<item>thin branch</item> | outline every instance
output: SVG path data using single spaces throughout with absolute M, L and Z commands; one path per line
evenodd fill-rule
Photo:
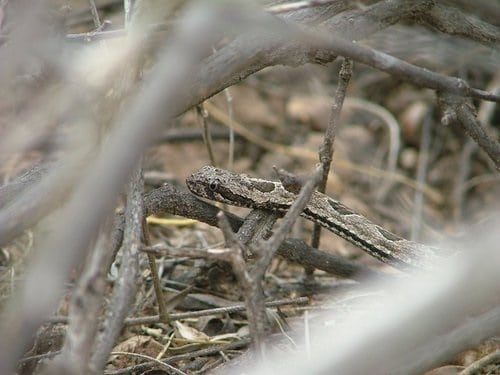
M 100 316 L 104 300 L 104 295 L 106 284 L 106 276 L 114 256 L 109 250 L 110 240 L 109 235 L 110 223 L 106 224 L 102 230 L 88 264 L 83 268 L 83 272 L 71 298 L 69 309 L 68 326 L 60 356 L 55 358 L 55 362 L 50 365 L 47 373 L 88 373 L 90 358 L 94 349 L 95 339 L 99 328 Z
M 432 134 L 431 130 L 433 123 L 432 117 L 430 113 L 428 113 L 423 120 L 419 154 L 416 180 L 420 182 L 425 182 L 429 165 L 429 154 Z M 415 192 L 414 197 L 414 208 L 415 206 L 413 217 L 411 233 L 410 239 L 414 241 L 418 241 L 420 233 L 420 229 L 422 224 L 422 215 L 424 199 L 423 195 L 419 192 Z
M 97 373 L 101 372 L 118 337 L 131 304 L 135 297 L 138 286 L 137 279 L 140 275 L 139 268 L 139 250 L 141 246 L 143 214 L 142 200 L 143 188 L 143 182 L 141 174 L 141 168 L 138 167 L 131 178 L 128 190 L 124 237 L 123 244 L 123 255 L 119 274 L 111 300 L 108 306 L 108 315 L 103 325 L 104 329 L 100 335 L 92 358 L 89 365 L 92 371 Z
M 196 106 L 196 110 L 198 117 L 201 121 L 202 132 L 203 140 L 205 144 L 209 157 L 212 166 L 217 166 L 213 150 L 212 134 L 207 120 L 209 115 L 202 104 Z
M 435 5 L 424 15 L 423 20 L 433 27 L 442 32 L 450 35 L 454 35 L 470 39 L 480 43 L 494 48 L 500 46 L 500 32 L 499 28 L 489 23 L 483 21 L 475 17 L 463 14 L 459 9 L 441 4 L 436 1 Z
M 485 151 L 495 165 L 498 170 L 500 170 L 500 143 L 489 136 L 478 120 L 473 107 L 467 100 L 466 98 L 439 91 L 438 96 L 439 104 L 441 105 L 443 114 L 441 120 L 444 125 L 459 124 L 463 131 L 473 139 L 483 151 Z
M 178 313 L 172 313 L 170 316 L 172 321 L 194 318 L 219 314 L 227 314 L 245 311 L 245 305 L 241 304 L 229 306 L 203 310 Z M 266 302 L 265 301 L 265 306 L 269 308 L 290 305 L 303 305 L 308 303 L 309 301 L 308 297 L 297 297 L 299 298 L 282 299 Z M 162 323 L 158 314 L 153 316 L 148 316 L 129 318 L 125 319 L 124 326 L 139 325 L 148 325 L 158 323 Z M 56 316 L 47 320 L 48 323 L 57 324 L 66 324 L 69 322 L 69 318 L 65 316 Z M 151 252 L 155 254 L 171 254 L 175 256 L 176 253 L 169 250 L 165 252 L 161 250 L 165 248 L 156 249 L 156 247 L 154 247 Z M 206 251 L 204 258 L 207 257 Z
M 321 169 L 319 168 L 315 170 L 301 190 L 296 200 L 285 215 L 281 224 L 271 237 L 267 241 L 261 240 L 255 246 L 259 254 L 262 254 L 261 258 L 257 260 L 254 271 L 256 276 L 262 278 L 267 268 L 276 252 L 285 239 L 292 226 L 309 201 L 315 190 L 316 186 L 320 180 L 321 173 Z
M 169 371 L 169 373 L 171 372 L 178 375 L 186 375 L 188 374 L 178 369 L 167 363 L 149 356 L 142 354 L 130 352 L 117 352 L 115 351 L 110 353 L 111 356 L 123 356 L 138 357 L 138 358 L 150 360 L 148 363 L 152 362 L 160 367 L 162 367 Z
M 94 0 L 88 0 L 95 28 L 98 30 L 101 28 L 101 23 L 96 5 Z
M 170 320 L 169 314 L 167 308 L 167 303 L 166 303 L 161 284 L 161 279 L 159 275 L 158 268 L 156 264 L 156 259 L 151 253 L 147 253 L 148 262 L 151 273 L 156 299 L 158 306 L 158 311 L 163 323 L 167 324 Z M 142 223 L 144 242 L 145 246 L 150 246 L 151 243 L 148 225 L 146 221 L 146 217 L 143 215 Z
M 341 112 L 346 94 L 347 88 L 352 75 L 353 63 L 351 59 L 344 59 L 339 72 L 338 86 L 333 101 L 327 128 L 324 135 L 323 142 L 319 150 L 319 158 L 322 168 L 322 174 L 320 183 L 318 185 L 318 191 L 322 193 L 325 192 L 332 161 L 334 149 L 335 134 L 337 130 Z M 314 248 L 318 248 L 320 243 L 321 227 L 319 224 L 315 224 L 313 230 L 311 245 Z M 310 269 L 307 273 L 312 273 Z
M 183 354 L 174 355 L 162 360 L 162 362 L 169 363 L 174 363 L 178 361 L 185 360 L 193 358 L 197 358 L 210 355 L 228 350 L 237 349 L 245 347 L 250 343 L 250 339 L 243 339 L 232 343 L 216 345 L 203 349 Z M 155 361 L 149 362 L 126 368 L 115 371 L 106 372 L 105 375 L 128 375 L 132 373 L 141 373 L 155 366 Z

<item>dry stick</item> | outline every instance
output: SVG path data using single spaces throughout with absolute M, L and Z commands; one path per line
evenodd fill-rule
M 334 151 L 334 145 L 336 129 L 337 129 L 341 111 L 345 97 L 347 88 L 352 75 L 353 63 L 351 59 L 345 58 L 340 69 L 339 74 L 338 86 L 336 91 L 331 110 L 328 125 L 324 135 L 323 142 L 319 150 L 319 158 L 322 168 L 322 175 L 321 180 L 318 186 L 318 192 L 325 193 L 327 183 Z M 314 226 L 311 242 L 311 247 L 318 248 L 320 243 L 321 226 L 317 222 Z M 306 268 L 306 275 L 312 275 L 314 270 L 310 268 Z
M 497 48 L 500 41 L 500 30 L 495 26 L 481 20 L 476 17 L 463 14 L 464 13 L 455 7 L 443 5 L 435 1 L 433 7 L 429 9 L 423 17 L 423 20 L 440 31 L 447 34 L 468 38 L 493 48 Z
M 208 348 L 195 351 L 183 354 L 175 355 L 169 357 L 162 360 L 161 361 L 165 363 L 172 363 L 183 360 L 187 360 L 193 358 L 198 358 L 204 356 L 212 355 L 223 351 L 237 349 L 246 347 L 250 343 L 250 339 L 243 339 L 234 343 L 215 345 Z M 141 373 L 157 364 L 153 361 L 150 362 L 148 362 L 115 371 L 105 372 L 106 375 L 127 375 L 135 373 Z
M 162 132 L 159 136 L 157 140 L 157 144 L 166 143 L 173 143 L 195 141 L 205 140 L 204 139 L 203 131 L 199 129 L 195 128 L 179 128 L 177 129 L 171 129 L 171 130 Z M 225 126 L 215 125 L 210 127 L 210 135 L 213 140 L 227 140 L 229 137 L 229 131 Z M 235 134 L 236 139 L 238 139 L 240 135 Z
M 319 170 L 317 170 L 301 191 L 293 205 L 284 217 L 281 224 L 271 237 L 267 240 L 261 238 L 255 245 L 249 244 L 250 252 L 260 255 L 251 270 L 248 270 L 240 250 L 241 248 L 245 247 L 233 233 L 229 222 L 222 213 L 218 213 L 219 221 L 219 225 L 224 234 L 226 240 L 231 248 L 230 259 L 235 274 L 242 288 L 244 294 L 247 311 L 250 332 L 252 337 L 254 348 L 260 360 L 266 359 L 266 344 L 265 340 L 267 331 L 269 326 L 263 296 L 262 282 L 266 271 L 274 255 L 288 233 L 291 227 L 302 211 L 307 204 L 312 194 L 319 179 Z M 272 214 L 272 219 L 275 219 L 274 214 Z
M 178 369 L 167 363 L 161 361 L 152 357 L 142 354 L 130 352 L 118 351 L 112 351 L 114 352 L 110 352 L 111 356 L 124 356 L 135 357 L 143 359 L 149 360 L 154 363 L 158 366 L 167 370 L 171 370 L 167 373 L 173 372 L 172 373 L 179 375 L 186 375 L 188 374 Z
M 251 274 L 253 281 L 251 292 L 251 302 L 255 312 L 261 312 L 255 317 L 263 318 L 267 321 L 265 314 L 265 307 L 263 302 L 262 283 L 265 273 L 271 262 L 276 252 L 285 239 L 291 228 L 309 201 L 320 179 L 320 169 L 317 169 L 303 187 L 298 195 L 296 200 L 287 212 L 278 228 L 268 240 L 261 239 L 255 244 L 254 251 L 260 256 L 257 260 Z M 266 347 L 263 340 L 259 343 L 257 343 L 255 348 L 260 355 L 261 360 L 265 358 L 265 351 Z M 264 323 L 259 320 L 258 323 L 261 330 Z M 262 330 L 260 334 L 265 334 Z
M 106 276 L 115 254 L 109 251 L 110 242 L 109 231 L 112 223 L 107 223 L 103 228 L 88 262 L 73 292 L 69 307 L 68 325 L 63 346 L 61 350 L 61 355 L 56 358 L 54 364 L 47 369 L 48 373 L 89 373 L 88 364 L 94 348 L 96 335 L 98 331 L 100 318 L 106 285 Z
M 139 276 L 139 258 L 142 234 L 143 209 L 142 205 L 143 183 L 139 167 L 137 167 L 130 179 L 128 189 L 127 204 L 125 216 L 125 230 L 123 242 L 123 255 L 118 279 L 115 285 L 115 289 L 109 305 L 109 309 L 107 317 L 103 325 L 104 329 L 100 336 L 89 366 L 91 370 L 97 373 L 102 372 L 113 346 L 118 338 L 131 304 L 135 297 L 138 285 L 137 280 Z
M 418 182 L 425 183 L 429 159 L 429 152 L 431 140 L 432 116 L 429 112 L 423 119 L 423 128 L 421 136 L 419 157 L 418 160 L 417 174 L 416 178 Z M 413 217 L 411 233 L 410 239 L 413 241 L 418 241 L 419 236 L 422 223 L 422 215 L 424 198 L 422 192 L 415 191 L 414 196 L 414 208 L 415 206 Z
M 199 118 L 201 119 L 202 133 L 203 139 L 206 146 L 210 161 L 212 166 L 216 166 L 215 155 L 214 157 L 212 137 L 208 122 L 208 114 L 205 109 L 203 104 L 201 104 L 196 106 L 196 110 Z
M 100 29 L 101 25 L 101 23 L 96 5 L 94 0 L 88 0 L 93 19 L 94 25 L 96 29 Z
M 227 164 L 229 169 L 233 169 L 234 157 L 235 139 L 233 127 L 230 127 L 229 144 L 228 164 Z M 228 115 L 231 125 L 234 119 L 233 98 L 229 88 L 225 88 L 224 91 L 228 108 Z
M 230 249 L 229 254 L 229 260 L 235 275 L 241 288 L 245 303 L 247 313 L 248 323 L 252 344 L 255 349 L 260 360 L 265 360 L 265 338 L 269 327 L 263 297 L 262 280 L 255 277 L 254 271 L 248 269 L 245 262 L 242 249 L 244 246 L 232 231 L 230 224 L 221 211 L 218 215 L 218 224 L 224 235 L 227 245 Z
M 500 170 L 500 143 L 489 136 L 478 120 L 474 112 L 472 105 L 467 102 L 467 99 L 450 93 L 442 92 L 438 92 L 438 100 L 443 112 L 441 121 L 444 125 L 448 125 L 456 123 L 461 126 L 462 130 L 476 142 L 480 148 L 484 150 L 493 162 L 498 170 Z
M 341 55 L 381 70 L 423 87 L 446 90 L 464 95 L 500 102 L 500 96 L 469 87 L 465 81 L 441 75 L 405 62 L 372 49 L 362 47 L 347 40 L 359 40 L 389 25 L 405 19 L 414 19 L 420 14 L 424 14 L 432 6 L 432 2 L 410 1 L 382 1 L 359 12 L 345 12 L 321 23 L 322 34 L 298 30 L 290 25 L 283 25 L 287 30 L 283 31 L 293 37 L 293 41 L 279 37 L 274 38 L 269 35 L 261 35 L 261 38 L 241 38 L 218 50 L 218 53 L 207 58 L 200 74 L 201 77 L 217 72 L 219 81 L 226 87 L 240 81 L 245 77 L 267 66 L 263 55 L 267 57 L 272 64 L 301 64 L 312 59 L 325 63 L 334 60 L 336 56 Z M 206 92 L 203 99 L 212 95 L 209 87 L 205 86 L 200 92 Z M 234 61 L 235 50 L 242 57 L 244 61 Z M 281 53 L 291 49 L 295 52 L 285 55 Z M 325 35 L 336 35 L 336 37 L 325 37 Z M 241 43 L 247 44 L 243 50 Z
M 255 269 L 255 275 L 263 279 L 266 270 L 279 247 L 284 241 L 292 226 L 309 201 L 320 179 L 321 168 L 318 168 L 312 175 L 301 190 L 296 200 L 284 216 L 281 224 L 268 241 L 261 240 L 254 246 L 263 256 L 256 262 Z
M 269 238 L 273 225 L 279 217 L 276 213 L 264 210 L 254 209 L 246 216 L 242 226 L 238 230 L 237 236 L 240 242 L 244 245 L 243 255 L 247 260 L 251 255 L 261 256 L 261 254 L 253 254 L 249 253 L 252 242 L 256 242 L 262 239 Z
M 125 28 L 126 30 L 129 26 L 132 14 L 132 0 L 123 0 L 124 16 L 124 22 Z
M 294 66 L 309 62 L 322 63 L 332 62 L 339 54 L 399 77 L 420 86 L 447 91 L 465 96 L 500 102 L 500 96 L 469 87 L 465 81 L 453 77 L 449 77 L 418 67 L 372 49 L 362 47 L 349 41 L 362 39 L 379 30 L 403 20 L 415 20 L 423 23 L 427 21 L 435 26 L 443 21 L 441 15 L 431 13 L 436 3 L 432 1 L 386 0 L 377 3 L 360 11 L 351 11 L 338 14 L 321 23 L 321 34 L 296 29 L 289 25 L 282 24 L 284 37 L 280 35 L 259 34 L 251 38 L 244 36 L 235 40 L 206 59 L 197 77 L 193 81 L 197 85 L 191 91 L 199 94 L 185 99 L 187 103 L 179 114 L 200 103 L 216 93 L 238 82 L 269 65 L 283 64 Z M 469 25 L 465 28 L 454 18 L 446 31 L 451 34 L 464 36 L 488 45 L 500 41 L 500 34 L 493 26 L 488 25 L 495 30 L 486 38 L 480 38 L 484 23 L 476 24 L 474 19 L 467 19 Z M 308 20 L 306 9 L 298 12 L 292 12 L 287 20 L 302 22 L 314 22 L 314 18 Z M 86 40 L 88 35 L 77 36 L 76 39 Z M 320 19 L 331 14 L 317 14 Z M 323 35 L 336 35 L 336 37 L 327 37 Z M 240 58 L 235 60 L 236 51 Z
M 468 138 L 462 150 L 461 160 L 459 164 L 460 168 L 459 172 L 456 178 L 455 186 L 453 192 L 454 211 L 453 213 L 455 221 L 458 221 L 462 219 L 464 207 L 464 202 L 467 191 L 467 186 L 471 180 L 467 181 L 471 171 L 471 159 L 477 148 L 477 144 L 470 138 Z M 489 132 L 491 121 L 496 107 L 495 103 L 489 102 L 483 102 L 479 104 L 477 119 L 482 123 L 485 124 L 485 130 Z M 500 70 L 498 70 L 487 87 L 489 91 L 500 92 Z
M 156 298 L 158 305 L 158 310 L 160 318 L 162 323 L 169 323 L 170 319 L 165 298 L 163 294 L 160 277 L 158 273 L 158 269 L 156 264 L 156 260 L 154 255 L 147 253 L 148 263 L 151 271 Z M 146 221 L 146 217 L 143 217 L 142 224 L 144 239 L 144 244 L 149 247 L 151 244 L 148 226 Z
M 160 277 L 159 276 L 155 256 L 149 253 L 147 253 L 148 262 L 151 272 L 155 294 L 158 305 L 158 310 L 162 323 L 168 323 L 170 320 L 164 295 L 163 294 Z M 146 220 L 146 216 L 143 216 L 142 225 L 142 230 L 144 242 L 145 246 L 150 246 L 151 243 L 148 225 Z M 144 181 L 141 168 L 140 174 L 141 182 L 142 187 L 144 185 Z
M 454 77 L 448 77 L 411 64 L 379 51 L 364 47 L 357 44 L 338 37 L 323 37 L 316 34 L 305 34 L 297 33 L 295 37 L 300 38 L 308 39 L 310 43 L 344 56 L 372 67 L 414 84 L 420 87 L 424 87 L 436 90 L 441 90 L 450 94 L 500 102 L 500 96 L 486 91 L 470 87 L 464 80 Z
M 245 305 L 241 304 L 229 306 L 196 311 L 192 311 L 179 313 L 174 313 L 170 314 L 171 321 L 187 319 L 219 314 L 227 314 L 245 311 Z M 124 326 L 139 325 L 147 325 L 161 322 L 160 318 L 157 314 L 153 316 L 147 316 L 128 318 L 124 320 Z M 265 303 L 265 307 L 275 307 L 287 305 L 303 305 L 308 303 L 309 299 L 306 297 L 299 297 L 297 298 L 282 299 L 266 302 Z M 154 248 L 143 248 L 142 251 L 146 251 L 158 255 L 163 255 L 167 254 L 173 256 L 177 256 L 177 249 L 152 247 Z M 48 323 L 57 324 L 67 324 L 69 321 L 69 317 L 65 316 L 55 316 L 47 320 Z M 198 256 L 201 258 L 214 258 L 220 260 L 220 256 L 212 257 L 213 253 L 211 254 L 204 250 L 203 253 Z M 184 253 L 189 254 L 193 249 L 192 249 Z

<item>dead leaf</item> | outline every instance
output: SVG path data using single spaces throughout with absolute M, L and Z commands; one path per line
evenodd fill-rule
M 178 321 L 174 321 L 174 324 L 177 330 L 179 335 L 184 339 L 188 341 L 197 342 L 208 342 L 210 341 L 210 337 L 204 333 L 200 331 L 186 325 Z

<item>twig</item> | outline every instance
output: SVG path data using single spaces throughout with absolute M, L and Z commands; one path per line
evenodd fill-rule
M 320 183 L 318 185 L 318 192 L 325 193 L 327 183 L 333 157 L 334 147 L 335 135 L 344 101 L 348 85 L 352 75 L 353 63 L 351 59 L 344 59 L 339 72 L 338 86 L 333 101 L 327 128 L 324 135 L 323 142 L 319 150 L 319 158 L 322 168 L 322 174 Z M 320 243 L 321 227 L 319 224 L 315 224 L 313 230 L 311 245 L 314 248 L 318 248 Z M 312 269 L 306 269 L 306 274 L 312 274 Z
M 235 342 L 227 344 L 216 345 L 208 348 L 195 351 L 184 354 L 174 355 L 162 360 L 162 362 L 169 363 L 174 363 L 178 361 L 210 355 L 223 351 L 234 349 L 237 349 L 245 347 L 250 343 L 250 339 L 242 339 L 242 340 Z M 117 371 L 105 372 L 106 375 L 125 375 L 133 373 L 140 373 L 154 366 L 156 362 L 153 361 L 118 370 Z
M 243 257 L 243 245 L 232 231 L 230 223 L 221 211 L 218 215 L 219 227 L 222 231 L 228 247 L 229 247 L 229 260 L 242 292 L 245 302 L 245 306 L 247 313 L 249 329 L 252 340 L 252 344 L 261 362 L 266 358 L 266 345 L 265 341 L 266 335 L 269 330 L 269 323 L 267 317 L 263 296 L 262 279 L 257 277 L 255 273 L 255 266 L 253 270 L 247 267 Z
M 213 150 L 213 145 L 211 132 L 209 126 L 207 119 L 209 115 L 205 109 L 203 104 L 199 104 L 201 105 L 196 106 L 196 110 L 198 117 L 201 121 L 202 133 L 203 138 L 209 157 L 212 166 L 217 166 Z
M 441 90 L 460 95 L 500 102 L 500 96 L 469 87 L 465 81 L 435 73 L 408 63 L 378 51 L 360 46 L 346 40 L 359 40 L 391 24 L 407 19 L 420 20 L 419 15 L 426 21 L 425 16 L 431 19 L 434 2 L 399 0 L 397 6 L 389 1 L 383 1 L 366 8 L 361 12 L 345 12 L 323 22 L 321 35 L 313 32 L 306 32 L 286 25 L 282 31 L 287 38 L 280 36 L 276 38 L 258 38 L 258 44 L 249 44 L 244 47 L 241 46 L 242 40 L 236 40 L 219 50 L 204 62 L 204 67 L 194 81 L 203 86 L 193 92 L 203 93 L 198 98 L 190 97 L 191 103 L 180 110 L 179 114 L 227 87 L 239 82 L 247 76 L 271 64 L 279 63 L 293 65 L 303 64 L 307 62 L 325 62 L 332 61 L 339 55 L 349 57 L 355 61 L 361 62 L 418 85 L 437 90 Z M 217 89 L 209 88 L 208 74 L 217 77 Z M 233 63 L 232 53 L 239 51 L 241 61 L 227 67 L 227 62 Z M 289 43 L 289 35 L 294 35 L 297 43 Z M 262 51 L 268 51 L 267 59 L 262 59 Z M 334 37 L 327 37 L 323 35 L 337 35 Z M 453 23 L 458 29 L 462 26 Z M 248 43 L 250 39 L 242 38 Z M 290 47 L 294 53 L 288 52 Z
M 436 2 L 432 8 L 425 14 L 424 20 L 433 27 L 444 33 L 467 38 L 491 47 L 497 47 L 500 40 L 500 32 L 498 28 L 475 17 L 464 15 L 459 9 Z
M 92 15 L 92 17 L 94 24 L 95 27 L 98 31 L 101 27 L 101 23 L 96 5 L 94 0 L 88 0 L 90 8 Z
M 267 241 L 261 240 L 255 246 L 259 253 L 262 254 L 261 258 L 257 260 L 254 271 L 256 276 L 262 278 L 275 253 L 283 242 L 296 220 L 307 204 L 316 187 L 320 180 L 322 171 L 321 168 L 317 168 L 303 187 L 300 192 L 297 198 L 284 217 L 281 224 L 271 237 Z
M 111 352 L 110 355 L 113 356 L 117 356 L 121 355 L 124 356 L 137 357 L 142 359 L 146 359 L 150 361 L 148 363 L 152 362 L 157 365 L 166 369 L 175 374 L 182 375 L 187 375 L 186 373 L 178 369 L 167 363 L 149 356 L 142 354 L 130 352 Z
M 257 209 L 251 211 L 245 218 L 242 226 L 238 230 L 237 236 L 240 242 L 244 245 L 243 252 L 244 259 L 247 259 L 252 256 L 261 256 L 261 254 L 253 254 L 249 252 L 252 250 L 254 251 L 258 249 L 252 249 L 252 243 L 269 237 L 274 224 L 279 217 L 276 213 Z
M 439 92 L 438 95 L 438 101 L 442 108 L 443 113 L 441 121 L 445 125 L 456 123 L 461 126 L 462 130 L 474 140 L 483 151 L 485 151 L 493 162 L 498 170 L 500 170 L 500 143 L 489 136 L 483 128 L 477 118 L 471 105 L 467 101 L 467 99 L 459 96 L 453 95 L 451 93 Z
M 429 159 L 429 152 L 431 140 L 432 117 L 429 112 L 423 119 L 421 138 L 416 180 L 421 183 L 425 183 Z M 424 197 L 419 191 L 415 191 L 414 198 L 414 210 L 410 240 L 417 241 L 419 237 L 422 220 L 422 216 Z
M 245 305 L 241 304 L 229 306 L 203 310 L 178 313 L 174 313 L 170 314 L 171 321 L 181 320 L 186 319 L 219 314 L 228 314 L 237 312 L 241 312 L 245 310 Z M 310 300 L 306 297 L 299 297 L 297 298 L 283 299 L 265 302 L 265 306 L 269 308 L 287 305 L 300 305 L 307 304 Z M 125 319 L 124 326 L 139 325 L 147 325 L 161 322 L 159 315 L 152 316 L 145 316 Z M 55 316 L 47 320 L 47 322 L 55 324 L 66 324 L 70 321 L 67 316 Z M 157 254 L 154 250 L 153 253 Z
M 123 244 L 123 255 L 118 278 L 113 295 L 109 304 L 109 309 L 107 317 L 103 325 L 104 329 L 100 335 L 92 358 L 89 365 L 92 371 L 97 372 L 101 372 L 118 337 L 127 314 L 131 303 L 135 297 L 138 285 L 137 280 L 139 276 L 139 249 L 141 245 L 143 214 L 142 199 L 143 189 L 140 166 L 137 168 L 130 180 L 128 192 L 125 224 L 126 222 Z
M 87 266 L 83 268 L 83 272 L 72 296 L 69 308 L 68 325 L 61 353 L 50 365 L 47 373 L 89 373 L 89 361 L 93 351 L 99 326 L 100 316 L 104 299 L 106 283 L 106 276 L 114 256 L 109 250 L 110 241 L 109 232 L 112 223 L 108 222 L 103 228 Z
M 230 125 L 229 143 L 228 168 L 231 169 L 233 168 L 234 158 L 234 151 L 235 143 L 234 128 Z M 234 118 L 234 111 L 233 107 L 234 105 L 232 96 L 229 88 L 225 88 L 224 91 L 228 108 L 228 116 L 231 125 Z
M 162 323 L 168 323 L 170 319 L 165 298 L 163 294 L 160 277 L 159 275 L 155 257 L 151 254 L 147 253 L 148 262 L 151 272 L 156 299 L 158 304 L 158 308 L 159 316 L 161 317 Z M 144 244 L 149 247 L 151 244 L 148 225 L 147 224 L 145 216 L 142 221 L 142 225 L 144 238 Z
M 61 352 L 60 350 L 58 351 L 53 351 L 41 354 L 28 356 L 23 358 L 19 360 L 18 364 L 21 365 L 31 361 L 37 361 L 43 359 L 50 358 L 58 355 L 62 353 Z
M 131 19 L 132 11 L 132 0 L 123 0 L 124 15 L 124 19 L 125 31 L 128 27 Z
M 245 245 L 235 235 L 228 220 L 221 211 L 218 215 L 218 224 L 224 235 L 227 245 L 230 249 L 227 255 L 244 295 L 249 324 L 249 328 L 255 350 L 261 360 L 266 359 L 266 334 L 269 328 L 269 324 L 265 308 L 262 282 L 266 271 L 275 253 L 284 240 L 291 227 L 308 202 L 319 180 L 320 170 L 318 169 L 304 186 L 293 205 L 284 217 L 282 222 L 276 231 L 268 240 L 261 238 L 255 244 L 249 243 L 250 252 L 259 256 L 251 270 L 246 265 L 243 256 Z M 271 213 L 271 222 L 275 221 L 275 215 Z

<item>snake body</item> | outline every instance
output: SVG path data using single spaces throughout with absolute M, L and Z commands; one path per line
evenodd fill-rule
M 397 268 L 403 269 L 414 268 L 430 268 L 439 257 L 437 248 L 432 247 L 408 240 L 396 235 L 373 223 L 363 216 L 355 212 L 341 203 L 322 193 L 315 192 L 301 215 L 306 218 L 320 225 L 362 249 L 378 259 Z M 285 189 L 281 183 L 252 177 L 209 166 L 205 166 L 187 178 L 186 183 L 191 192 L 200 197 L 232 205 L 257 209 L 263 209 L 283 213 L 287 211 L 296 199 L 297 195 Z

